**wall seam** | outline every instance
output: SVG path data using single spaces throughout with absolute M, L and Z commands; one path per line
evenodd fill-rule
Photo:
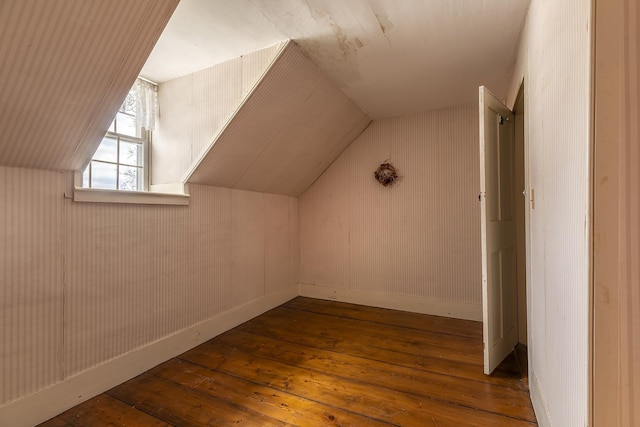
M 67 275 L 67 255 L 68 241 L 67 206 L 70 201 L 69 199 L 65 198 L 63 193 L 62 207 L 61 212 L 60 243 L 61 247 L 62 277 L 62 286 L 61 329 L 61 343 L 59 359 L 61 378 L 59 379 L 63 380 L 67 377 L 65 356 L 66 356 L 66 327 L 67 293 L 68 280 Z

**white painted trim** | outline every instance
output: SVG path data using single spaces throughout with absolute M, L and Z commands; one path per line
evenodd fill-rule
M 45 389 L 0 407 L 0 426 L 24 427 L 35 425 L 47 420 L 69 409 L 168 360 L 249 320 L 296 297 L 298 293 L 298 286 L 293 286 L 249 302 L 219 314 L 210 319 L 99 365 Z
M 188 206 L 190 201 L 190 196 L 186 194 L 134 191 L 112 190 L 76 187 L 73 192 L 73 201 L 78 202 L 111 203 L 140 204 L 167 205 L 175 205 Z
M 536 417 L 537 422 L 539 427 L 551 427 L 552 425 L 549 418 L 545 401 L 535 371 L 529 369 L 530 396 Z
M 181 183 L 169 183 L 167 184 L 149 184 L 149 192 L 156 193 L 160 193 L 182 195 L 189 195 L 187 184 Z
M 478 321 L 482 321 L 482 305 L 450 302 L 436 300 L 424 297 L 397 295 L 388 293 L 336 288 L 306 284 L 300 284 L 300 296 L 351 303 L 370 306 L 441 316 Z

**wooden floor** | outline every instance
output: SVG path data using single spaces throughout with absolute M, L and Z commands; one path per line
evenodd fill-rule
M 263 426 L 296 425 L 301 426 L 501 426 L 536 426 L 525 377 L 521 376 L 517 360 L 513 355 L 501 365 L 493 376 L 485 376 L 482 371 L 482 347 L 480 323 L 304 298 L 300 297 L 264 314 L 46 422 L 42 426 L 168 426 L 242 425 Z

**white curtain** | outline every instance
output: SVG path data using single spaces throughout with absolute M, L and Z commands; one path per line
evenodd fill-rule
M 155 129 L 155 123 L 158 112 L 157 93 L 157 86 L 151 83 L 141 79 L 137 79 L 131 92 L 133 94 L 135 101 L 135 109 L 136 121 L 138 125 L 152 131 Z

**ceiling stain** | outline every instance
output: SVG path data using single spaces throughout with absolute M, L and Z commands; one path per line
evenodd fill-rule
M 343 57 L 351 53 L 351 49 L 348 42 L 348 39 L 343 29 L 338 25 L 333 22 L 329 22 L 332 29 L 336 38 L 338 46 L 341 52 Z
M 343 28 L 335 22 L 331 14 L 327 11 L 308 7 L 311 15 L 318 25 L 321 25 L 321 21 L 323 21 L 330 26 L 336 41 L 339 51 L 340 56 L 344 59 L 346 57 L 357 50 L 351 48 L 347 34 Z
M 381 30 L 383 34 L 386 34 L 386 28 L 381 19 L 380 15 L 376 14 L 375 15 L 376 19 Z
M 383 36 L 386 38 L 390 46 L 390 42 L 391 43 L 387 33 L 394 28 L 394 25 L 392 21 L 386 15 L 380 14 L 374 12 L 375 19 L 376 19 L 381 31 Z
M 381 28 L 385 34 L 392 30 L 395 26 L 388 16 L 386 15 L 378 14 L 380 15 L 376 15 L 376 17 L 381 26 Z
M 351 83 L 362 81 L 363 77 L 355 54 L 353 54 L 358 49 L 350 45 L 350 40 L 345 37 L 338 40 L 339 49 L 335 49 L 336 43 L 336 34 L 330 33 L 323 37 L 314 39 L 308 39 L 302 38 L 295 41 L 302 49 L 307 56 L 315 59 L 323 64 L 323 71 L 340 89 L 344 89 Z

